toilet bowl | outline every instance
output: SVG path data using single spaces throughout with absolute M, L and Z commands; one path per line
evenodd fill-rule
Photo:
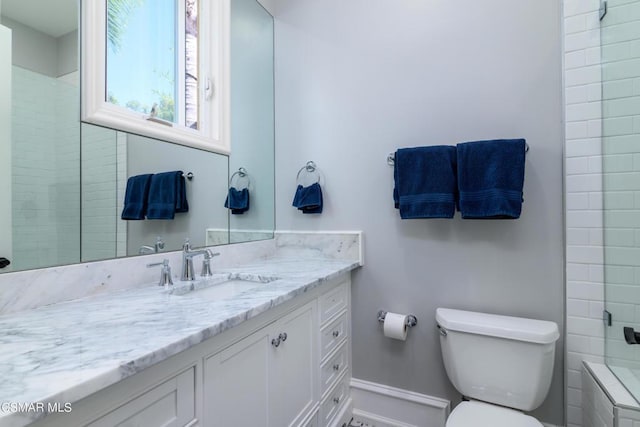
M 454 386 L 468 400 L 461 403 L 451 412 L 445 427 L 475 427 L 480 426 L 503 427 L 542 427 L 541 422 L 522 412 L 534 409 L 541 405 L 548 392 L 551 383 L 555 353 L 555 344 L 559 336 L 557 324 L 547 321 L 442 308 L 436 310 L 436 318 L 444 364 L 448 376 Z

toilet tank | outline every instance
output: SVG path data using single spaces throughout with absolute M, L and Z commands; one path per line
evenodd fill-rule
M 555 352 L 555 344 L 559 336 L 558 325 L 553 322 L 450 309 L 438 308 L 436 314 L 437 323 L 440 330 L 440 340 L 443 359 L 447 375 L 457 390 L 466 397 L 525 411 L 530 411 L 541 405 L 547 395 L 552 377 Z

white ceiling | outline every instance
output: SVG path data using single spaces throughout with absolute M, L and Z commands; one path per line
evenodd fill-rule
M 1 8 L 0 13 L 4 16 L 33 28 L 41 32 L 56 38 L 68 33 L 78 28 L 78 21 L 77 0 L 1 0 Z

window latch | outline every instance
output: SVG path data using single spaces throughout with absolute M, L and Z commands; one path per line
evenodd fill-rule
M 214 87 L 213 83 L 210 78 L 207 78 L 205 82 L 205 99 L 210 101 L 213 96 L 214 92 Z

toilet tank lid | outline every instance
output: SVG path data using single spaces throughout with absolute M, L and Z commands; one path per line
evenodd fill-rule
M 554 322 L 525 318 L 499 315 L 451 309 L 443 308 L 436 308 L 436 320 L 438 324 L 447 330 L 490 336 L 542 344 L 554 343 L 559 337 L 558 325 Z

